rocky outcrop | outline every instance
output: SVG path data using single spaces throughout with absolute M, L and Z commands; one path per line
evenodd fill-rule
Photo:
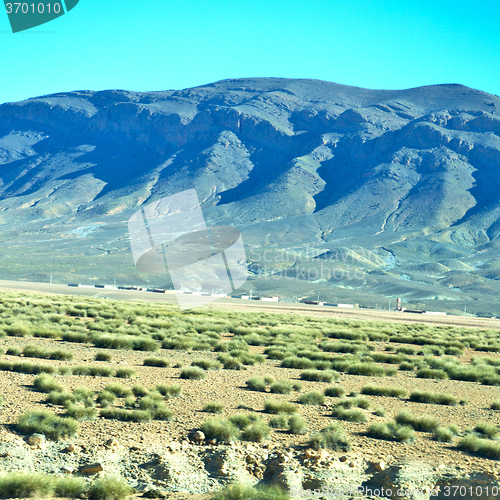
M 26 470 L 29 464 L 36 464 L 38 472 L 76 474 L 89 480 L 105 475 L 122 475 L 136 488 L 147 496 L 153 491 L 199 493 L 213 492 L 229 484 L 240 483 L 251 485 L 266 484 L 277 484 L 290 491 L 292 497 L 301 498 L 316 496 L 321 492 L 328 498 L 355 493 L 359 496 L 422 500 L 445 500 L 454 491 L 463 498 L 474 498 L 488 500 L 498 497 L 500 478 L 495 472 L 466 470 L 440 464 L 436 465 L 419 462 L 387 463 L 373 455 L 365 456 L 360 452 L 344 454 L 326 451 L 284 449 L 268 444 L 234 443 L 222 445 L 191 444 L 187 441 L 171 443 L 163 448 L 153 445 L 127 448 L 117 443 L 88 447 L 75 444 L 49 442 L 46 448 L 31 446 L 18 438 L 0 443 L 0 467 L 2 471 Z

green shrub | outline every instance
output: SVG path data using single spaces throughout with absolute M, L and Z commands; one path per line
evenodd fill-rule
M 204 434 L 208 440 L 215 439 L 221 442 L 226 442 L 235 440 L 239 434 L 239 429 L 233 424 L 227 420 L 222 419 L 218 418 L 214 418 L 206 421 L 202 424 L 201 429 Z
M 50 392 L 46 400 L 46 402 L 51 404 L 63 406 L 68 405 L 66 404 L 76 403 L 76 398 L 74 394 L 68 390 L 64 389 L 65 390 L 59 391 L 55 390 Z
M 379 376 L 381 377 L 386 375 L 386 370 L 383 368 L 373 363 L 358 363 L 348 366 L 347 373 L 352 375 L 371 376 Z
M 120 368 L 116 370 L 115 377 L 119 378 L 123 378 L 130 379 L 134 378 L 138 375 L 137 374 L 135 370 L 131 368 Z
M 128 396 L 131 394 L 131 390 L 120 383 L 116 382 L 114 382 L 109 384 L 105 386 L 105 391 L 112 393 L 117 397 L 119 398 L 123 398 Z
M 457 443 L 457 448 L 462 451 L 464 451 L 476 454 L 482 457 L 496 460 L 500 460 L 500 443 L 485 439 L 479 438 L 473 435 L 469 435 L 464 438 Z
M 405 425 L 409 425 L 417 431 L 424 432 L 434 432 L 441 426 L 440 422 L 436 419 L 430 416 L 425 415 L 417 418 L 412 416 L 409 412 L 404 411 L 399 413 L 398 413 L 395 419 L 398 424 Z
M 322 382 L 327 382 L 329 383 L 333 381 L 338 381 L 340 377 L 338 373 L 330 370 L 324 370 L 326 371 L 318 370 L 307 370 L 302 372 L 300 376 L 302 380 Z
M 19 356 L 20 356 L 21 352 L 21 349 L 16 347 L 9 347 L 6 352 L 6 355 Z
M 261 392 L 266 392 L 266 382 L 264 378 L 259 376 L 255 376 L 248 380 L 246 382 L 247 387 L 249 390 Z
M 35 378 L 33 384 L 36 389 L 41 392 L 49 393 L 53 391 L 58 391 L 60 392 L 64 390 L 64 387 L 60 385 L 54 377 L 50 374 L 42 373 Z
M 202 369 L 198 367 L 189 367 L 184 369 L 183 369 L 180 375 L 180 377 L 184 379 L 197 380 L 201 380 L 205 378 L 205 371 Z
M 70 418 L 65 418 L 59 417 L 48 411 L 42 411 L 28 410 L 18 418 L 17 427 L 20 432 L 27 433 L 39 433 L 44 434 L 48 439 L 57 440 L 72 437 L 77 434 L 79 427 L 78 423 L 74 420 Z
M 312 435 L 308 443 L 308 446 L 316 450 L 323 449 L 330 449 L 334 451 L 350 451 L 351 445 L 347 439 L 342 428 L 337 424 L 331 424 L 331 425 Z
M 81 405 L 68 404 L 66 407 L 66 415 L 69 417 L 79 421 L 96 419 L 97 411 L 95 408 L 91 407 L 79 406 Z
M 415 432 L 413 428 L 409 426 L 403 426 L 395 422 L 384 423 L 382 422 L 376 422 L 371 424 L 367 432 L 368 436 L 373 438 L 387 440 L 391 440 L 409 443 L 413 442 L 415 439 Z
M 135 490 L 126 483 L 124 479 L 116 477 L 108 477 L 99 480 L 90 487 L 88 494 L 88 498 L 91 500 L 125 500 L 133 494 Z
M 452 395 L 436 393 L 421 391 L 415 391 L 410 394 L 410 401 L 423 403 L 434 404 L 438 404 L 445 405 L 454 406 L 458 405 L 458 399 Z
M 217 370 L 221 369 L 222 366 L 220 362 L 214 360 L 206 359 L 195 359 L 191 364 L 191 366 L 193 366 L 201 368 L 205 370 Z
M 151 338 L 142 338 L 138 339 L 133 339 L 132 346 L 133 350 L 142 351 L 157 351 L 160 347 L 160 343 L 155 340 Z
M 341 386 L 330 386 L 332 387 L 327 387 L 324 391 L 325 396 L 332 397 L 344 397 L 346 393 L 346 392 L 345 388 Z
M 104 361 L 108 362 L 111 361 L 112 357 L 109 353 L 101 352 L 100 352 L 95 355 L 95 361 Z
M 122 335 L 113 335 L 107 334 L 95 337 L 94 336 L 93 342 L 94 346 L 98 348 L 115 349 L 120 349 L 131 350 L 133 347 L 133 340 L 130 336 Z
M 235 484 L 224 487 L 224 489 L 214 494 L 211 498 L 211 500 L 289 500 L 290 496 L 287 492 L 276 485 L 266 486 L 259 486 L 255 488 L 245 485 Z
M 410 362 L 403 362 L 399 365 L 399 369 L 402 371 L 414 371 L 415 367 L 415 364 Z
M 291 434 L 300 435 L 304 435 L 307 431 L 307 424 L 305 418 L 297 414 L 293 414 L 289 417 L 287 425 L 288 429 Z
M 77 332 L 69 331 L 70 332 L 65 332 L 61 335 L 61 339 L 64 341 L 68 342 L 81 343 L 86 343 L 91 341 L 90 337 L 88 333 L 81 332 Z
M 0 494 L 1 498 L 40 498 L 52 496 L 55 491 L 55 481 L 53 477 L 45 474 L 30 472 L 27 473 L 11 472 L 0 476 Z
M 241 359 L 234 357 L 230 354 L 223 353 L 218 356 L 217 360 L 222 363 L 224 369 L 233 370 L 242 370 L 246 369 Z
M 224 407 L 222 404 L 214 402 L 213 402 L 206 404 L 202 411 L 209 413 L 220 414 L 224 413 Z
M 172 411 L 167 408 L 165 404 L 161 403 L 160 403 L 153 409 L 149 411 L 149 412 L 154 420 L 169 421 L 173 420 L 175 415 Z
M 257 420 L 242 430 L 241 434 L 241 438 L 246 441 L 256 442 L 260 443 L 268 439 L 271 432 L 271 430 L 267 424 L 261 420 Z
M 287 429 L 290 416 L 287 414 L 281 413 L 283 414 L 278 414 L 277 416 L 270 419 L 269 424 L 271 427 L 281 429 Z
M 434 431 L 435 433 L 436 440 L 440 442 L 444 442 L 449 443 L 453 442 L 453 438 L 458 435 L 459 431 L 456 426 L 451 425 L 447 427 L 439 427 Z
M 139 385 L 135 385 L 132 389 L 132 392 L 135 397 L 143 397 L 147 395 L 148 394 L 148 390 L 143 386 Z
M 122 421 L 135 422 L 140 423 L 145 422 L 149 422 L 152 420 L 152 416 L 149 411 L 141 410 L 131 410 L 119 408 L 104 408 L 99 411 L 101 416 L 107 419 L 114 419 Z
M 406 396 L 407 392 L 405 389 L 397 387 L 388 387 L 382 386 L 368 385 L 361 388 L 361 394 L 379 396 L 394 397 L 401 398 Z
M 168 399 L 174 397 L 181 397 L 182 395 L 182 388 L 180 385 L 176 384 L 171 385 L 157 384 L 155 388 L 161 395 Z
M 164 368 L 169 366 L 169 362 L 166 360 L 161 358 L 153 357 L 148 357 L 143 360 L 143 365 L 146 366 L 156 367 L 160 367 Z
M 306 405 L 323 405 L 325 402 L 325 395 L 317 391 L 312 391 L 302 395 L 299 399 L 299 403 Z
M 500 411 L 500 400 L 496 400 L 490 405 L 490 409 L 498 411 L 499 409 Z
M 87 376 L 91 376 L 112 377 L 114 374 L 114 370 L 109 367 L 103 366 L 79 365 L 70 368 L 73 375 Z
M 486 374 L 488 375 L 483 375 L 481 378 L 481 382 L 483 385 L 500 386 L 500 375 Z
M 417 378 L 439 379 L 444 380 L 449 378 L 448 373 L 442 370 L 436 370 L 428 368 L 423 368 L 418 370 L 416 374 Z
M 292 385 L 293 390 L 297 392 L 301 392 L 303 389 L 303 384 L 300 382 L 294 382 Z
M 249 426 L 249 425 L 257 420 L 257 416 L 250 413 L 237 413 L 229 418 L 228 420 L 239 429 L 242 430 Z
M 292 414 L 297 411 L 296 407 L 292 403 L 284 401 L 267 400 L 264 406 L 264 410 L 266 413 L 275 414 L 285 413 L 286 414 Z
M 270 392 L 273 393 L 279 394 L 283 394 L 287 395 L 292 393 L 293 391 L 293 384 L 291 381 L 287 380 L 281 380 L 281 381 L 273 383 L 270 388 Z
M 476 425 L 474 429 L 476 432 L 486 436 L 489 439 L 497 439 L 500 435 L 500 429 L 494 425 L 482 422 L 481 422 L 477 424 Z
M 56 477 L 54 479 L 55 483 L 54 492 L 57 497 L 62 498 L 82 498 L 84 493 L 87 489 L 86 483 L 82 479 L 75 477 Z
M 110 391 L 104 390 L 97 395 L 97 400 L 96 398 L 97 403 L 101 405 L 102 407 L 106 407 L 109 406 L 114 403 L 116 399 L 116 395 Z
M 300 369 L 304 370 L 306 369 L 310 369 L 314 367 L 314 362 L 306 358 L 302 358 L 295 356 L 291 356 L 282 360 L 282 362 L 280 366 L 285 368 Z
M 370 408 L 370 401 L 365 398 L 345 398 L 340 400 L 335 404 L 335 408 L 342 408 L 346 409 L 355 407 L 360 408 L 366 409 Z
M 86 407 L 90 407 L 94 406 L 94 392 L 86 387 L 81 387 L 74 389 L 73 394 L 76 402 L 84 404 Z
M 148 395 L 138 399 L 137 402 L 138 407 L 143 410 L 153 410 L 162 405 L 164 401 L 163 397 L 159 393 L 155 391 L 150 391 Z
M 386 415 L 386 411 L 383 407 L 379 407 L 374 411 L 374 415 L 381 417 L 385 417 Z
M 358 409 L 347 409 L 340 407 L 335 407 L 332 412 L 332 416 L 340 420 L 351 422 L 359 423 L 363 423 L 367 421 L 366 415 L 362 411 Z

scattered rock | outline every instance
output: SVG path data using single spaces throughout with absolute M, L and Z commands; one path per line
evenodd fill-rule
M 105 444 L 106 444 L 107 447 L 117 447 L 119 444 L 118 440 L 114 439 L 108 439 Z
M 309 459 L 318 457 L 317 456 L 317 452 L 315 450 L 311 449 L 307 449 L 304 454 L 305 458 Z
M 193 441 L 198 442 L 204 441 L 205 439 L 205 434 L 201 431 L 198 430 L 193 433 L 191 437 Z
M 104 470 L 102 465 L 100 463 L 97 463 L 93 464 L 85 465 L 81 467 L 80 466 L 79 472 L 83 474 L 95 474 Z
M 68 474 L 74 473 L 75 469 L 69 466 L 63 466 L 62 469 L 62 471 Z
M 145 498 L 160 498 L 162 499 L 167 498 L 167 494 L 164 492 L 160 490 L 153 488 L 152 488 L 143 492 L 142 496 Z
M 30 436 L 29 437 L 27 441 L 29 445 L 34 447 L 37 449 L 45 450 L 47 446 L 46 443 L 45 436 L 42 434 L 35 433 Z
M 379 461 L 381 462 L 377 462 L 373 463 L 374 468 L 378 471 L 382 471 L 386 469 L 386 463 L 383 461 Z
M 73 444 L 69 445 L 61 451 L 68 453 L 73 453 L 77 451 L 77 446 Z

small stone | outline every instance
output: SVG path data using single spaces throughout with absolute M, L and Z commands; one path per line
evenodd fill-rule
M 75 470 L 74 468 L 67 466 L 63 466 L 62 469 L 62 471 L 68 474 L 70 474 L 74 472 Z
M 373 464 L 375 469 L 378 471 L 382 471 L 386 469 L 386 463 L 383 461 L 379 461 L 381 462 L 376 462 Z
M 205 440 L 205 434 L 201 431 L 198 430 L 193 433 L 191 437 L 194 442 L 200 442 Z
M 164 492 L 153 488 L 147 490 L 143 492 L 142 496 L 145 498 L 158 498 L 163 499 L 167 498 L 167 494 Z
M 346 456 L 341 456 L 340 458 L 339 456 L 339 461 L 342 462 L 346 462 L 348 459 L 348 457 Z
M 117 447 L 119 444 L 118 440 L 114 439 L 108 439 L 105 444 L 109 447 Z
M 213 439 L 206 441 L 209 443 L 207 444 L 216 445 L 217 443 L 217 439 L 213 438 L 215 439 Z
M 101 464 L 100 463 L 97 463 L 93 464 L 85 465 L 81 467 L 80 466 L 79 472 L 85 474 L 95 474 L 104 470 Z
M 330 455 L 328 451 L 323 449 L 318 452 L 318 459 L 320 460 L 324 460 L 328 459 Z
M 45 450 L 47 446 L 46 443 L 45 438 L 46 437 L 42 434 L 35 433 L 28 437 L 28 444 L 31 446 L 36 447 L 34 448 Z
M 354 462 L 350 462 L 349 465 L 349 467 L 353 468 L 357 466 L 356 465 Z
M 73 444 L 69 445 L 63 450 L 63 451 L 67 453 L 73 453 L 77 451 L 77 446 L 76 446 Z
M 308 459 L 317 457 L 317 452 L 315 450 L 311 449 L 307 449 L 304 454 L 305 458 L 309 458 Z

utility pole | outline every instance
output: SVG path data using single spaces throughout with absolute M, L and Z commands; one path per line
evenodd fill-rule
M 466 306 L 464 306 L 464 317 L 466 314 Z
M 389 312 L 391 309 L 391 299 L 389 299 Z
M 50 284 L 52 284 L 52 273 L 50 276 Z

